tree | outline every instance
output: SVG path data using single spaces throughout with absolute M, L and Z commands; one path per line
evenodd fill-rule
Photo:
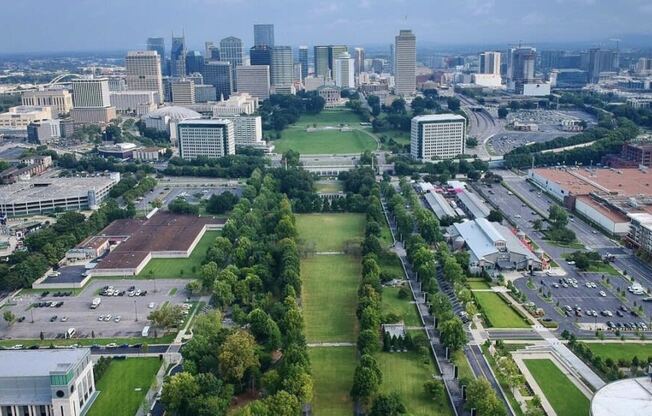
M 353 385 L 350 394 L 352 398 L 359 400 L 364 404 L 368 403 L 371 398 L 378 390 L 381 381 L 379 380 L 377 375 L 373 369 L 359 364 L 356 368 L 354 374 Z
M 429 380 L 424 383 L 424 390 L 427 396 L 431 398 L 433 401 L 438 402 L 442 401 L 443 398 L 444 388 L 443 382 L 439 380 Z
M 221 347 L 218 355 L 220 372 L 226 381 L 233 383 L 241 383 L 247 371 L 256 369 L 260 366 L 256 350 L 256 344 L 252 335 L 244 330 L 237 330 L 227 337 Z
M 158 309 L 153 311 L 148 315 L 148 319 L 157 327 L 165 329 L 176 327 L 179 323 L 183 321 L 184 313 L 183 315 L 184 309 L 179 305 L 174 305 L 167 303 L 162 306 Z
M 465 406 L 468 409 L 475 408 L 478 415 L 489 416 L 504 416 L 506 412 L 502 403 L 498 398 L 490 383 L 484 378 L 478 378 L 470 382 L 467 387 L 467 400 Z
M 374 401 L 373 405 L 369 414 L 369 416 L 398 416 L 407 414 L 407 410 L 401 399 L 400 394 L 394 392 L 387 395 L 385 394 L 379 394 Z
M 474 148 L 478 145 L 478 141 L 477 139 L 473 137 L 469 137 L 466 141 L 466 147 L 470 148 Z
M 223 214 L 231 210 L 235 206 L 239 199 L 237 196 L 228 191 L 226 191 L 218 195 L 213 194 L 209 199 L 206 205 L 206 212 L 214 214 Z
M 439 327 L 441 335 L 441 340 L 444 345 L 455 351 L 459 350 L 467 341 L 462 322 L 457 316 L 441 323 Z
M 181 372 L 167 378 L 164 384 L 161 396 L 161 400 L 165 405 L 167 410 L 178 416 L 191 416 L 193 413 L 193 400 L 199 393 L 199 387 L 193 375 L 187 372 Z
M 498 222 L 498 223 L 502 222 L 503 218 L 503 216 L 501 212 L 497 210 L 493 209 L 491 209 L 489 215 L 487 216 L 487 220 L 491 222 Z
M 366 329 L 361 331 L 359 335 L 357 344 L 358 346 L 358 350 L 363 354 L 371 354 L 378 351 L 380 347 L 379 342 L 379 337 L 376 329 Z
M 553 204 L 549 208 L 549 215 L 548 220 L 552 228 L 556 229 L 560 229 L 565 227 L 568 223 L 568 217 L 566 212 L 563 208 L 558 205 Z
M 301 404 L 296 396 L 294 396 L 285 391 L 280 391 L 264 400 L 269 412 L 269 415 L 280 416 L 295 416 L 299 414 L 301 410 Z
M 447 100 L 448 109 L 452 112 L 456 112 L 460 110 L 460 100 L 454 97 L 449 97 Z
M 198 205 L 194 205 L 189 203 L 184 199 L 180 197 L 178 197 L 168 204 L 168 208 L 170 212 L 178 214 L 191 215 L 199 215 L 199 209 Z
M 505 119 L 509 112 L 509 111 L 506 107 L 502 107 L 502 106 L 498 108 L 498 117 L 501 119 Z
M 3 313 L 3 319 L 10 325 L 13 323 L 16 318 L 15 314 L 11 311 L 8 310 Z
M 533 222 L 533 226 L 534 230 L 538 230 L 537 231 L 541 230 L 543 225 L 542 220 L 537 218 Z
M 279 348 L 281 340 L 281 336 L 279 328 L 275 321 L 264 311 L 258 308 L 248 314 L 248 320 L 250 324 L 250 329 L 255 338 L 260 344 L 265 346 L 272 351 Z

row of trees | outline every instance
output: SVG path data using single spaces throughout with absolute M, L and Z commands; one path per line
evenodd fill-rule
M 191 176 L 208 177 L 231 178 L 238 178 L 249 177 L 255 169 L 262 169 L 268 164 L 262 151 L 248 148 L 243 148 L 235 155 L 229 155 L 219 158 L 198 157 L 192 160 L 186 160 L 177 157 L 170 159 L 169 163 L 163 173 L 172 176 Z
M 296 123 L 302 114 L 317 114 L 321 112 L 325 105 L 325 101 L 316 91 L 306 92 L 301 91 L 295 95 L 283 95 L 273 94 L 267 100 L 263 101 L 259 109 L 261 115 L 264 130 L 275 130 L 277 133 L 285 129 L 288 125 Z
M 185 371 L 168 379 L 164 385 L 163 399 L 169 411 L 176 415 L 225 415 L 233 396 L 248 391 L 259 393 L 259 399 L 238 410 L 238 415 L 297 415 L 303 403 L 311 402 L 312 394 L 312 378 L 303 329 L 303 319 L 296 299 L 301 292 L 300 264 L 296 241 L 297 231 L 290 201 L 280 192 L 280 183 L 271 175 L 256 169 L 252 174 L 222 233 L 207 251 L 206 263 L 200 268 L 199 278 L 188 286 L 193 293 L 209 293 L 217 310 L 213 313 L 202 316 L 196 321 L 193 338 L 183 349 Z M 231 317 L 240 329 L 229 329 L 221 327 L 221 312 Z

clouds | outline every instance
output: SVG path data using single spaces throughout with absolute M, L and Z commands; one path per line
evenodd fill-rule
M 22 0 L 3 3 L 3 35 L 0 39 L 0 51 L 9 52 L 56 50 L 141 49 L 147 36 L 168 36 L 172 31 L 179 32 L 184 28 L 189 46 L 200 49 L 205 40 L 217 40 L 230 35 L 241 37 L 248 46 L 253 40 L 252 23 L 275 23 L 277 43 L 290 45 L 328 43 L 341 43 L 351 45 L 390 44 L 400 28 L 412 28 L 419 43 L 454 44 L 505 44 L 523 39 L 529 42 L 600 41 L 626 33 L 652 33 L 652 27 L 649 23 L 652 12 L 650 0 L 325 0 L 153 0 Z

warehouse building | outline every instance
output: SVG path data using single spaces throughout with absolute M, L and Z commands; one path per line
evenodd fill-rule
M 112 173 L 108 176 L 78 177 L 71 178 L 61 177 L 37 177 L 0 187 L 0 213 L 4 213 L 11 217 L 41 214 L 59 211 L 98 209 L 101 203 L 108 195 L 110 190 L 120 179 L 120 173 Z
M 485 204 L 483 200 L 475 194 L 465 188 L 460 190 L 456 194 L 457 199 L 460 204 L 465 212 L 472 218 L 476 219 L 481 218 L 486 218 L 490 213 L 490 208 Z
M 78 416 L 84 414 L 95 399 L 96 393 L 90 348 L 70 349 L 8 350 L 0 351 L 0 416 Z
M 542 270 L 542 261 L 525 244 L 525 243 L 508 228 L 497 223 L 490 222 L 483 217 L 475 220 L 452 224 L 447 230 L 448 238 L 454 250 L 467 248 L 470 254 L 469 269 L 472 273 L 480 273 L 484 271 L 515 270 Z
M 457 213 L 455 211 L 448 202 L 441 194 L 434 191 L 429 191 L 424 194 L 424 198 L 428 206 L 432 210 L 439 220 L 441 220 L 446 217 L 454 218 L 457 217 Z

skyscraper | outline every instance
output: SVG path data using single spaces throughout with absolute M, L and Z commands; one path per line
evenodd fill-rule
M 165 43 L 164 38 L 160 37 L 151 37 L 147 39 L 147 51 L 156 51 L 160 58 L 160 62 L 161 74 L 164 75 L 166 74 L 165 65 L 166 61 L 165 56 Z
M 614 71 L 618 65 L 618 57 L 617 52 L 609 49 L 593 48 L 589 50 L 588 59 L 588 67 L 589 81 L 592 83 L 596 83 L 599 79 L 600 73 Z
M 189 105 L 195 103 L 195 85 L 192 79 L 186 78 L 180 78 L 172 81 L 170 86 L 171 90 L 172 100 L 175 105 Z
M 272 55 L 272 48 L 268 46 L 264 45 L 258 45 L 253 47 L 249 49 L 250 61 L 250 65 L 271 65 Z
M 298 56 L 299 63 L 301 64 L 301 77 L 303 81 L 308 75 L 308 47 L 306 46 L 299 46 Z
M 243 55 L 243 48 L 241 39 L 232 36 L 222 39 L 220 42 L 220 54 L 221 60 L 231 64 L 231 68 L 233 84 L 233 89 L 237 91 L 236 67 L 242 65 Z
M 202 56 L 200 51 L 193 50 L 187 52 L 186 57 L 186 74 L 196 73 L 200 72 L 204 61 L 204 57 Z
M 508 78 L 510 81 L 510 88 L 513 88 L 517 92 L 522 91 L 524 84 L 533 83 L 535 76 L 535 71 L 536 49 L 531 47 L 523 46 L 513 48 L 511 47 L 509 57 Z
M 263 46 L 274 47 L 274 24 L 254 24 L 254 46 Z
M 410 95 L 414 93 L 416 89 L 416 36 L 409 30 L 400 30 L 399 35 L 395 37 L 395 58 L 394 68 L 395 78 L 395 93 L 398 95 Z
M 223 98 L 227 100 L 233 91 L 232 74 L 231 67 L 228 62 L 218 61 L 206 61 L 202 67 L 201 73 L 205 84 L 212 85 L 216 88 L 216 95 L 218 99 Z
M 189 160 L 202 156 L 202 157 L 215 158 L 235 154 L 235 148 L 234 125 L 232 121 L 221 119 L 212 119 L 208 120 L 187 120 L 179 122 L 177 127 L 180 157 Z
M 388 61 L 390 70 L 390 74 L 394 75 L 395 65 L 395 55 L 394 44 L 390 44 L 389 47 L 389 56 Z
M 262 100 L 269 98 L 270 90 L 270 73 L 269 66 L 265 65 L 252 65 L 248 66 L 241 66 L 237 68 L 237 72 L 239 81 L 239 92 L 244 92 L 249 93 L 252 97 L 256 97 Z
M 348 48 L 344 45 L 329 45 L 329 68 L 332 80 L 333 78 L 334 80 L 335 59 L 343 53 L 348 53 Z
M 479 72 L 483 74 L 487 74 L 500 75 L 501 57 L 500 52 L 487 51 L 480 54 Z
M 365 64 L 364 66 L 365 58 L 365 52 L 364 48 L 359 47 L 354 49 L 354 65 L 355 75 L 359 75 L 361 72 L 365 72 Z
M 466 122 L 465 118 L 456 114 L 438 114 L 434 115 L 425 115 L 412 118 L 411 123 L 411 136 L 410 151 L 412 158 L 420 160 L 447 159 L 456 157 L 464 152 L 466 132 L 465 126 Z M 399 55 L 397 46 L 397 60 Z
M 126 67 L 126 81 L 128 90 L 153 91 L 158 93 L 159 102 L 162 102 L 164 98 L 163 93 L 163 87 L 160 60 L 161 59 L 157 51 L 151 51 L 129 51 L 125 59 Z
M 213 41 L 209 41 L 205 42 L 205 60 L 220 60 L 220 53 L 219 46 L 215 45 Z
M 91 123 L 107 123 L 116 117 L 116 109 L 110 104 L 110 93 L 107 78 L 84 78 L 72 80 L 72 87 L 74 107 L 71 111 L 71 116 L 75 123 L 86 124 Z
M 355 88 L 354 65 L 354 60 L 348 52 L 342 52 L 335 60 L 335 68 L 334 72 L 335 76 L 335 82 L 338 87 L 345 89 Z
M 181 77 L 185 76 L 185 58 L 186 54 L 185 39 L 184 37 L 174 37 L 173 35 L 172 40 L 171 54 L 170 61 L 170 76 Z
M 329 66 L 329 46 L 314 46 L 314 67 L 315 75 L 323 77 L 324 79 L 328 79 L 330 77 Z
M 272 63 L 270 72 L 271 80 L 271 85 L 276 87 L 281 86 L 289 86 L 293 84 L 293 59 L 292 48 L 289 46 L 275 46 L 272 50 Z

